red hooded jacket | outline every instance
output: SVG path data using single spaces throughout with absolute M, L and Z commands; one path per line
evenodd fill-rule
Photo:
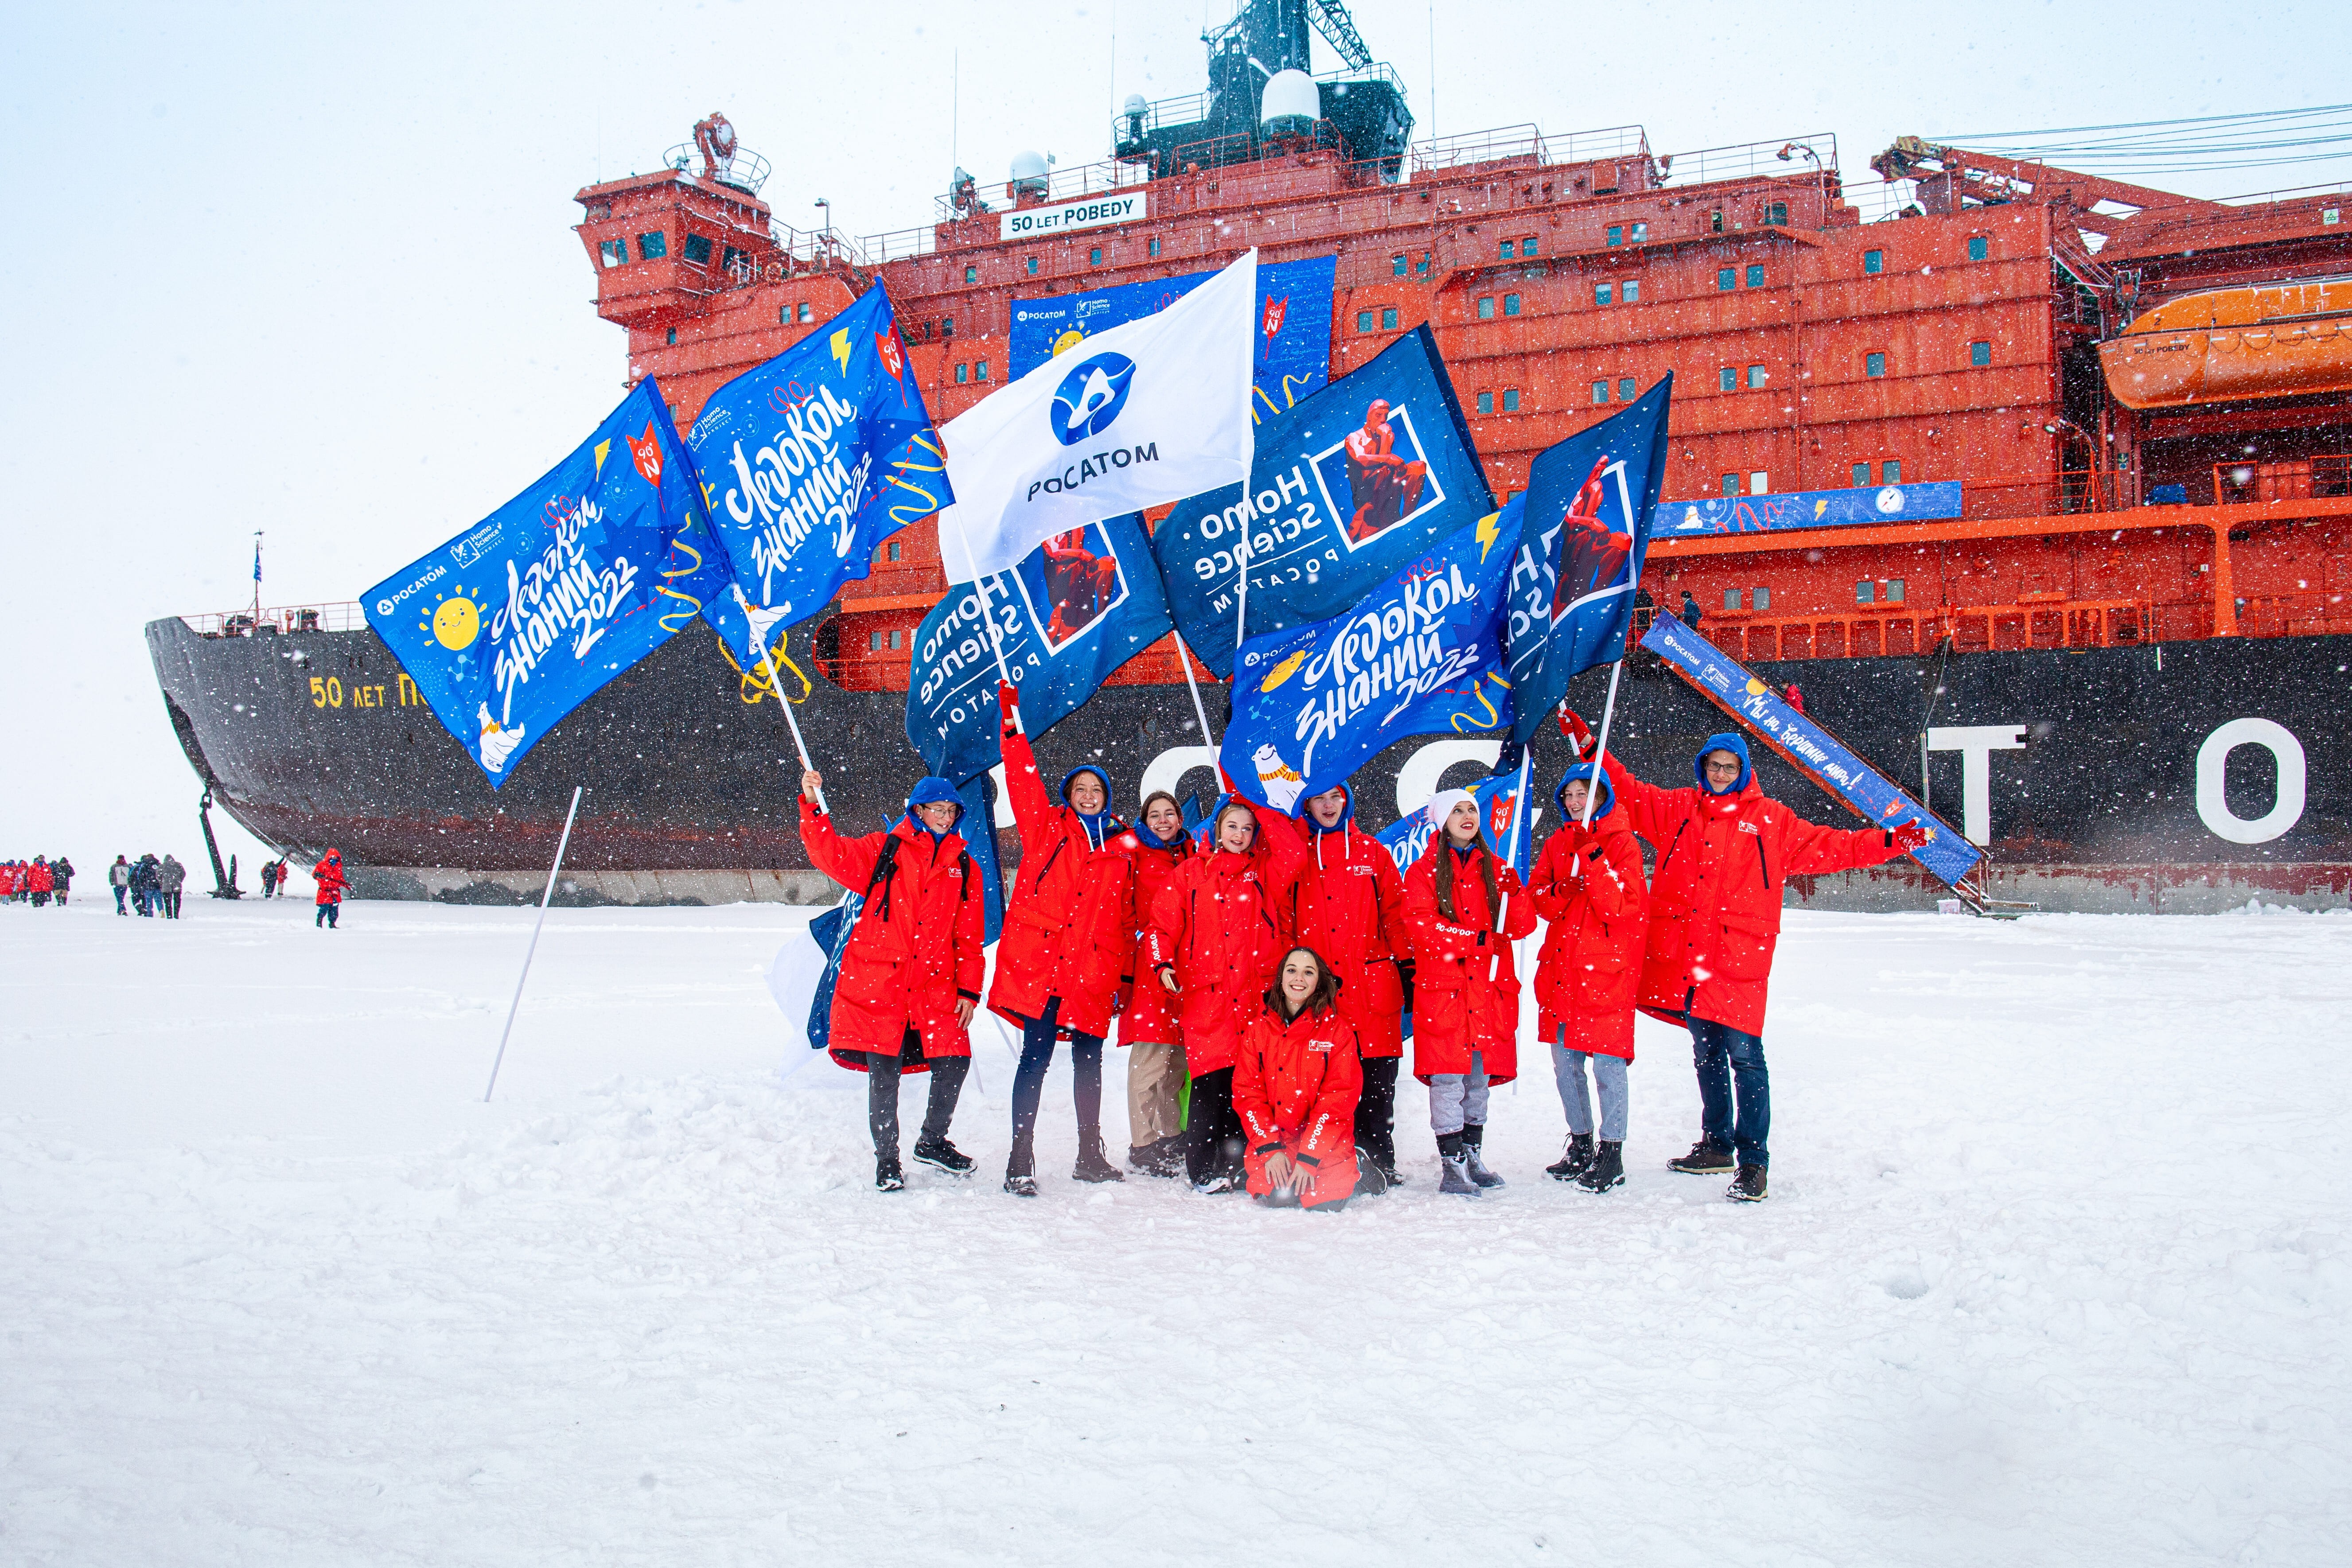
M 1118 1026 L 1119 1044 L 1152 1043 L 1175 1044 L 1181 1038 L 1177 1014 L 1178 1001 L 1158 981 L 1146 949 L 1152 910 L 1159 894 L 1174 882 L 1183 868 L 1200 853 L 1189 833 L 1181 831 L 1175 844 L 1162 847 L 1139 826 L 1118 837 L 1118 847 L 1133 862 L 1135 878 L 1133 905 L 1138 929 L 1132 937 L 1129 973 L 1135 976 Z
M 1491 1082 L 1500 1084 L 1516 1077 L 1516 1037 L 1519 988 L 1510 942 L 1532 931 L 1537 913 L 1515 874 L 1480 841 L 1468 862 L 1456 861 L 1454 914 L 1448 917 L 1438 907 L 1434 876 L 1439 856 L 1454 853 L 1442 829 L 1404 877 L 1406 910 L 1416 957 L 1413 1074 L 1425 1084 L 1435 1075 L 1468 1073 L 1472 1051 L 1483 1052 L 1483 1065 Z M 1507 927 L 1500 935 L 1475 861 L 1482 857 L 1493 867 L 1498 898 L 1507 897 Z
M 1048 797 L 1026 737 L 1010 728 L 1001 740 L 1010 799 L 1022 844 L 1021 862 L 1002 925 L 995 973 L 989 997 L 991 1010 L 1018 1024 L 1042 1016 L 1051 997 L 1060 997 L 1059 1026 L 1098 1037 L 1109 1035 L 1115 1000 L 1133 974 L 1135 863 L 1120 845 L 1125 828 L 1108 819 L 1098 843 L 1076 811 Z
M 53 890 L 54 884 L 52 872 L 45 862 L 37 861 L 26 869 L 26 884 L 28 890 L 37 893 L 46 893 Z
M 852 890 L 867 894 L 839 968 L 830 1012 L 829 1054 L 843 1067 L 866 1071 L 866 1053 L 898 1054 L 908 1028 L 918 1032 L 924 1059 L 908 1065 L 906 1071 L 928 1070 L 928 1058 L 971 1055 L 969 1037 L 954 1011 L 959 998 L 978 1002 L 983 970 L 983 879 L 956 832 L 936 839 L 909 815 L 889 831 L 845 839 L 805 796 L 801 803 L 801 836 L 813 865 Z M 897 839 L 890 876 L 868 893 L 885 841 Z
M 1276 819 L 1266 830 L 1285 836 L 1295 847 L 1300 860 L 1290 902 L 1294 942 L 1313 949 L 1342 984 L 1336 1005 L 1356 1030 L 1362 1057 L 1378 1058 L 1402 1056 L 1403 991 L 1398 963 L 1412 957 L 1412 932 L 1406 920 L 1403 880 L 1387 849 L 1355 826 L 1351 792 L 1346 815 L 1338 829 L 1319 832 L 1311 819 Z
M 1289 1155 L 1316 1178 L 1301 1202 L 1309 1208 L 1352 1196 L 1358 1178 L 1352 1124 L 1363 1081 L 1355 1031 L 1337 1008 L 1305 1011 L 1287 1022 L 1263 997 L 1238 1049 L 1234 1082 L 1234 1104 L 1245 1133 L 1244 1163 L 1250 1193 L 1264 1196 L 1274 1189 L 1264 1170 L 1267 1155 L 1279 1152 Z
M 314 902 L 319 905 L 339 904 L 342 900 L 347 879 L 339 853 L 331 849 L 313 868 L 311 872 L 316 889 Z
M 1532 873 L 1530 894 L 1537 912 L 1549 923 L 1535 977 L 1541 1040 L 1559 1044 L 1564 1025 L 1566 1049 L 1633 1059 L 1633 1015 L 1649 909 L 1642 858 L 1624 810 L 1610 800 L 1589 826 L 1571 819 L 1549 837 Z
M 1145 953 L 1151 966 L 1172 965 L 1180 986 L 1176 1009 L 1191 1077 L 1234 1067 L 1241 1034 L 1255 1016 L 1292 942 L 1289 888 L 1297 868 L 1282 839 L 1265 831 L 1267 813 L 1261 810 L 1259 834 L 1246 853 L 1211 849 L 1191 856 L 1153 900 Z

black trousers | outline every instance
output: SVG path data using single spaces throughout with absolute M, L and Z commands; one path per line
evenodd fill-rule
M 897 1154 L 900 1143 L 899 1089 L 904 1065 L 923 1058 L 918 1036 L 910 1029 L 898 1055 L 867 1052 L 869 1088 L 869 1127 L 877 1153 Z M 944 1140 L 971 1064 L 968 1057 L 943 1056 L 930 1059 L 929 1100 L 920 1141 Z
M 1234 1068 L 1227 1068 L 1192 1079 L 1187 1123 L 1186 1163 L 1189 1178 L 1196 1184 L 1216 1176 L 1239 1175 L 1243 1169 L 1244 1128 L 1233 1102 Z
M 1361 1058 L 1362 1088 L 1355 1115 L 1354 1132 L 1356 1145 L 1367 1154 L 1384 1174 L 1394 1173 L 1393 1109 L 1401 1057 L 1368 1057 Z

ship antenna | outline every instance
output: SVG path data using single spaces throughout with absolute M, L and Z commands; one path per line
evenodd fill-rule
M 253 573 L 254 591 L 252 616 L 253 623 L 257 628 L 260 608 L 262 576 L 262 551 L 263 531 L 255 531 L 255 550 Z

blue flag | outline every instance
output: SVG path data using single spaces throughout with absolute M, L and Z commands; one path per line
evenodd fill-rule
M 510 776 L 514 763 L 580 702 L 685 626 L 727 583 L 724 559 L 709 530 L 688 462 L 656 384 L 649 379 L 637 386 L 572 456 L 479 524 L 379 584 L 363 595 L 368 623 L 392 649 L 438 721 L 460 740 L 496 788 Z
M 867 577 L 875 551 L 883 539 L 951 501 L 940 445 L 905 355 L 884 289 L 877 284 L 845 310 L 773 359 L 722 385 L 709 399 L 688 437 L 711 521 L 740 589 L 752 608 L 750 625 L 730 589 L 703 612 L 745 669 L 760 656 L 751 632 L 803 620 L 832 600 L 845 581 Z
M 1473 525 L 1417 556 L 1343 616 L 1250 638 L 1242 647 L 1234 689 L 1234 714 L 1221 746 L 1221 764 L 1244 795 L 1283 811 L 1344 781 L 1373 755 L 1402 737 L 1426 732 L 1500 733 L 1511 726 L 1511 695 L 1503 662 L 1504 590 L 1511 552 L 1491 530 Z
M 987 577 L 987 596 L 1007 665 L 1020 691 L 1024 724 L 1033 739 L 1077 709 L 1113 671 L 1171 630 L 1167 605 L 1139 515 L 1128 514 L 1053 537 L 1012 571 Z M 935 774 L 961 783 L 1001 762 L 997 665 L 974 586 L 956 584 L 925 618 L 915 636 L 906 712 L 907 737 Z
M 957 828 L 983 879 L 984 945 L 995 943 L 1001 931 L 1004 909 L 1002 868 L 995 838 L 993 782 L 984 771 L 963 782 L 958 791 L 965 810 Z
M 1515 767 L 1507 772 L 1482 779 L 1468 788 L 1481 811 L 1481 835 L 1496 858 L 1509 860 L 1514 812 L 1522 804 L 1517 801 L 1518 770 Z M 1437 827 L 1425 808 L 1409 814 L 1376 837 L 1388 852 L 1401 875 L 1423 854 Z M 1512 867 L 1524 882 L 1529 874 L 1535 849 L 1536 826 L 1542 814 L 1541 806 L 1532 806 L 1519 837 L 1518 854 Z M 1531 782 L 1530 797 L 1538 794 Z
M 1664 470 L 1672 373 L 1631 407 L 1549 448 L 1533 461 L 1528 489 L 1498 514 L 1502 536 L 1515 541 L 1507 632 L 1508 667 L 1517 701 L 1516 740 L 1524 745 L 1563 697 L 1570 679 L 1585 669 L 1622 658 L 1639 579 Z
M 864 901 L 858 890 L 847 891 L 836 906 L 812 920 L 807 930 L 826 959 L 811 1006 L 805 1032 L 813 1050 L 825 1050 L 829 1043 L 830 1011 L 841 964 Z
M 1188 646 L 1220 677 L 1231 673 L 1239 585 L 1236 550 L 1247 528 L 1251 541 L 1247 630 L 1253 637 L 1337 616 L 1437 543 L 1494 511 L 1491 495 L 1433 336 L 1426 325 L 1401 338 L 1367 364 L 1258 427 L 1251 485 L 1223 489 L 1181 501 L 1153 537 L 1172 613 Z

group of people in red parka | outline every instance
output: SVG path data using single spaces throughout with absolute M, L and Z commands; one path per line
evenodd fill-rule
M 48 904 L 53 897 L 58 908 L 68 905 L 74 868 L 66 856 L 51 858 L 37 855 L 29 860 L 18 859 L 0 861 L 0 901 L 22 901 L 38 908 Z
M 1229 795 L 1196 842 L 1173 795 L 1153 793 L 1129 824 L 1114 816 L 1108 773 L 1084 763 L 1049 792 L 1019 721 L 1016 689 L 1003 685 L 1002 751 L 1021 855 L 985 998 L 982 879 L 960 828 L 963 804 L 949 780 L 924 778 L 889 832 L 844 838 L 821 805 L 822 775 L 803 773 L 800 828 L 814 865 L 864 897 L 835 982 L 828 1050 L 840 1065 L 866 1073 L 878 1189 L 903 1188 L 898 1098 L 905 1073 L 929 1073 L 929 1102 L 913 1158 L 955 1176 L 976 1168 L 948 1135 L 971 1057 L 971 1021 L 982 1004 L 1022 1033 L 1004 1190 L 1037 1196 L 1036 1141 L 1045 1078 L 1057 1047 L 1069 1044 L 1078 1130 L 1074 1180 L 1121 1182 L 1100 1130 L 1104 1047 L 1114 1033 L 1129 1055 L 1129 1168 L 1213 1194 L 1245 1190 L 1265 1205 L 1329 1211 L 1401 1183 L 1393 1133 L 1395 1090 L 1410 1030 L 1413 1077 L 1426 1085 L 1443 1193 L 1472 1196 L 1506 1184 L 1484 1158 L 1490 1089 L 1517 1077 L 1521 988 L 1515 946 L 1545 923 L 1532 988 L 1569 1133 L 1549 1175 L 1600 1194 L 1622 1184 L 1636 1011 L 1688 1029 L 1702 1101 L 1702 1136 L 1671 1169 L 1734 1176 L 1727 1195 L 1749 1202 L 1766 1196 L 1770 1104 L 1760 1029 L 1786 877 L 1874 866 L 1927 841 L 1920 826 L 1838 830 L 1808 823 L 1760 792 L 1740 736 L 1711 735 L 1694 760 L 1694 787 L 1667 789 L 1637 781 L 1614 756 L 1570 765 L 1554 797 L 1561 816 L 1524 884 L 1486 842 L 1475 800 L 1456 789 L 1432 799 L 1429 848 L 1401 875 L 1386 848 L 1359 828 L 1346 785 L 1302 800 L 1296 817 Z M 1563 710 L 1561 724 L 1579 760 L 1595 750 L 1583 722 Z M 1637 837 L 1656 853 L 1648 879 Z

